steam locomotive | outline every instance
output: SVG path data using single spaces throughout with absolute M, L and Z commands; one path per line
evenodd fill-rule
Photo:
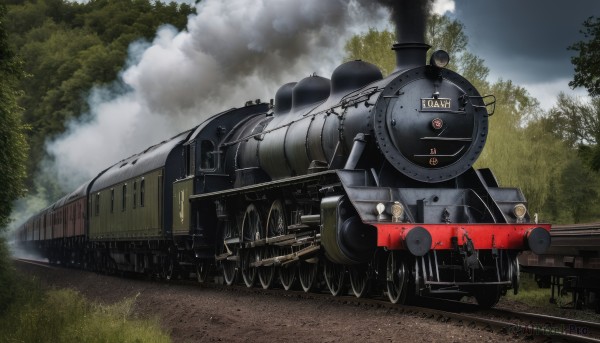
M 202 282 L 213 279 L 230 285 L 239 281 L 252 288 L 257 283 L 266 288 L 282 285 L 286 290 L 299 284 L 305 292 L 322 286 L 335 295 L 344 293 L 348 284 L 356 297 L 385 293 L 392 303 L 404 303 L 416 294 L 452 298 L 474 296 L 481 307 L 492 307 L 509 288 L 518 291 L 519 277 L 518 253 L 525 250 L 543 254 L 550 244 L 550 225 L 531 223 L 524 196 L 519 189 L 500 187 L 491 170 L 472 168 L 487 140 L 489 115 L 493 114 L 495 97 L 480 95 L 471 82 L 447 68 L 448 53 L 436 50 L 426 64 L 428 45 L 421 43 L 394 44 L 398 69 L 384 79 L 378 67 L 360 60 L 340 64 L 329 79 L 314 75 L 282 86 L 271 103 L 254 102 L 214 115 L 199 125 L 113 165 L 32 218 L 17 231 L 18 241 L 39 251 L 52 262 L 78 265 L 95 270 L 145 273 L 170 278 L 177 274 L 194 275 Z

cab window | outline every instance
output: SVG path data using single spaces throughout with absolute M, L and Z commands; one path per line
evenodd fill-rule
M 213 142 L 209 140 L 202 140 L 200 146 L 200 157 L 201 161 L 200 168 L 202 170 L 212 170 L 216 168 L 214 149 L 215 151 L 215 147 Z

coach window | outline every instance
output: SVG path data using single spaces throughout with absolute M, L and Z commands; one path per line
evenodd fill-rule
M 95 199 L 95 215 L 98 216 L 99 216 L 100 210 L 100 193 L 97 193 Z
M 112 188 L 111 191 L 111 198 L 110 213 L 113 213 L 114 211 L 114 188 Z
M 214 153 L 215 147 L 212 141 L 208 140 L 204 140 L 201 142 L 200 149 L 201 160 L 200 169 L 203 170 L 211 170 L 215 169 L 215 164 Z
M 125 211 L 126 207 L 126 200 L 127 184 L 124 184 L 122 187 L 122 211 Z
M 145 197 L 145 181 L 146 180 L 142 179 L 140 185 L 140 207 L 144 207 Z
M 133 208 L 134 210 L 137 206 L 137 181 L 134 181 L 133 188 Z

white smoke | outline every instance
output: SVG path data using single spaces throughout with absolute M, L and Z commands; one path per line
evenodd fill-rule
M 329 77 L 335 66 L 342 61 L 344 43 L 349 37 L 370 27 L 383 28 L 388 25 L 386 11 L 366 0 L 302 0 L 204 0 L 196 5 L 197 14 L 189 18 L 187 29 L 179 33 L 171 26 L 161 27 L 151 45 L 136 44 L 130 47 L 130 65 L 122 74 L 118 83 L 129 91 L 115 97 L 112 89 L 96 89 L 90 99 L 91 113 L 80 120 L 69 123 L 67 133 L 46 145 L 53 162 L 52 168 L 59 174 L 59 183 L 66 189 L 72 189 L 105 168 L 134 153 L 199 123 L 208 116 L 231 107 L 241 107 L 245 101 L 261 98 L 268 101 L 282 83 L 298 80 L 313 73 Z
M 439 15 L 443 15 L 447 13 L 447 12 L 454 13 L 455 11 L 455 1 L 453 0 L 435 0 L 432 5 L 432 12 Z

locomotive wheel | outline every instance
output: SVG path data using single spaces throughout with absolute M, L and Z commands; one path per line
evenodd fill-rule
M 234 261 L 230 261 L 224 260 L 222 263 L 223 274 L 226 285 L 232 285 L 235 281 L 237 275 L 237 271 L 235 262 Z
M 210 264 L 208 261 L 204 260 L 203 261 L 199 261 L 196 265 L 196 276 L 199 283 L 203 283 L 207 280 L 210 268 Z
M 349 269 L 350 282 L 352 290 L 354 294 L 357 298 L 361 298 L 367 295 L 369 286 L 369 278 L 367 266 L 351 266 Z
M 501 294 L 501 287 L 496 285 L 492 285 L 490 286 L 483 286 L 476 289 L 474 293 L 475 298 L 479 307 L 484 308 L 490 308 L 497 304 L 500 298 Z
M 263 289 L 267 289 L 271 288 L 274 279 L 275 273 L 275 269 L 274 264 L 270 266 L 262 266 L 258 268 L 258 274 L 259 280 Z M 261 260 L 270 258 L 274 256 L 273 248 L 269 247 L 265 247 L 265 248 L 261 250 Z
M 287 232 L 287 227 L 284 209 L 282 202 L 279 200 L 275 200 L 271 205 L 268 215 L 267 220 L 267 233 L 269 237 L 273 237 L 282 235 Z
M 279 278 L 282 285 L 285 290 L 287 290 L 291 289 L 296 279 L 296 267 L 294 266 L 283 266 L 279 268 Z
M 267 218 L 267 225 L 266 230 L 267 237 L 273 237 L 285 234 L 287 228 L 283 203 L 278 199 L 271 204 Z M 269 266 L 261 266 L 258 271 L 259 280 L 263 288 L 267 289 L 271 287 L 275 276 L 276 266 L 273 264 Z M 276 249 L 268 247 L 261 252 L 262 259 L 269 258 L 275 256 L 277 252 Z
M 232 222 L 228 221 L 219 223 L 222 225 L 222 243 L 219 250 L 221 254 L 230 251 L 231 251 L 232 257 L 236 256 L 238 250 L 232 246 L 230 247 L 226 246 L 225 241 L 230 238 L 234 236 L 233 227 Z M 225 259 L 220 262 L 222 270 L 224 280 L 226 285 L 231 285 L 235 282 L 237 275 L 237 270 L 236 261 L 232 260 Z
M 309 263 L 305 261 L 299 262 L 298 269 L 299 281 L 304 292 L 309 292 L 314 289 L 318 273 L 318 263 Z
M 324 268 L 324 275 L 326 283 L 330 291 L 333 296 L 337 296 L 341 294 L 343 289 L 344 284 L 345 268 L 343 265 L 333 263 L 325 259 Z
M 387 264 L 387 294 L 390 301 L 395 304 L 400 303 L 405 303 L 406 301 L 408 290 L 408 270 L 405 262 L 400 254 L 396 252 L 392 252 L 388 255 Z
M 517 258 L 511 258 L 510 261 L 510 265 L 511 267 L 509 269 L 511 272 L 509 276 L 511 281 L 512 281 L 513 293 L 515 295 L 517 295 L 519 291 L 520 281 L 520 266 L 518 262 Z
M 244 239 L 244 243 L 246 243 L 261 239 L 262 223 L 258 209 L 254 204 L 250 204 L 247 208 L 242 223 L 242 230 Z M 256 267 L 251 267 L 250 263 L 260 260 L 260 251 L 256 248 L 251 248 L 245 251 L 240 254 L 241 262 L 241 269 L 243 280 L 247 287 L 253 287 L 256 281 L 257 269 Z
M 257 267 L 250 267 L 249 264 L 260 258 L 255 255 L 257 254 L 254 249 L 252 250 L 248 250 L 240 252 L 241 271 L 242 277 L 246 287 L 250 288 L 254 286 L 256 280 L 257 272 Z

